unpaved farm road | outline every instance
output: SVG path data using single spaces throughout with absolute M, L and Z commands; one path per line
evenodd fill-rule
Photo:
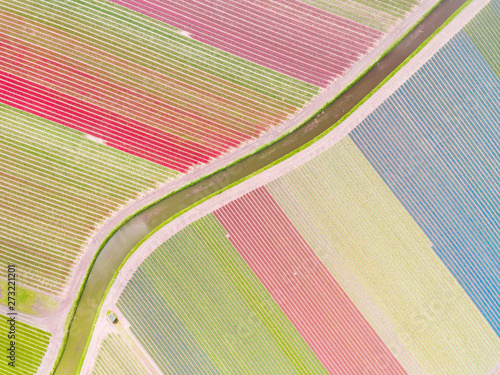
M 76 375 L 79 362 L 85 350 L 86 343 L 92 331 L 93 324 L 101 301 L 108 285 L 119 266 L 136 244 L 158 226 L 179 212 L 228 185 L 241 179 L 257 171 L 282 157 L 313 139 L 332 126 L 354 107 L 381 82 L 467 0 L 443 0 L 427 17 L 386 56 L 354 85 L 312 120 L 272 145 L 256 154 L 252 155 L 229 167 L 171 195 L 139 214 L 122 226 L 109 240 L 99 254 L 86 283 L 69 330 L 69 336 L 60 362 L 55 371 L 56 375 Z M 118 220 L 107 225 L 115 226 L 119 224 Z M 85 273 L 85 268 L 80 271 Z

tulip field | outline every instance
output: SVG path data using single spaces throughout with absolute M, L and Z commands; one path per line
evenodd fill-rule
M 39 329 L 17 321 L 15 327 L 15 338 L 9 340 L 6 333 L 9 331 L 10 326 L 5 315 L 0 315 L 0 329 L 2 333 L 0 336 L 0 346 L 2 349 L 2 359 L 0 362 L 0 373 L 11 375 L 25 375 L 36 374 L 49 343 L 50 338 L 50 334 Z M 15 341 L 15 366 L 8 366 L 8 352 L 7 348 L 11 345 L 11 340 Z
M 214 216 L 210 215 L 177 234 L 160 247 L 140 267 L 128 284 L 116 305 L 131 324 L 131 330 L 162 370 L 167 373 L 252 373 L 257 369 L 263 373 L 289 374 L 299 370 L 326 373 L 323 367 L 283 312 L 225 236 L 225 230 Z
M 500 0 L 492 0 L 469 22 L 461 25 L 439 46 L 410 74 L 394 77 L 395 92 L 380 100 L 346 137 L 333 142 L 319 154 L 310 148 L 276 166 L 271 181 L 257 188 L 250 186 L 226 203 L 168 237 L 136 269 L 115 304 L 130 324 L 131 331 L 163 373 L 289 374 L 300 373 L 363 374 L 490 374 L 500 359 L 500 220 L 500 132 L 500 58 L 497 37 L 500 26 Z M 324 9 L 334 9 L 340 1 L 310 1 Z M 386 1 L 404 9 L 411 2 Z M 220 10 L 214 5 L 214 20 Z M 152 0 L 151 10 L 160 5 Z
M 140 158 L 115 150 L 87 137 L 79 132 L 0 103 L 0 142 L 2 151 L 1 168 L 2 182 L 0 189 L 3 199 L 0 205 L 0 263 L 3 268 L 6 264 L 17 263 L 18 277 L 22 284 L 53 294 L 62 293 L 71 274 L 71 270 L 80 257 L 84 246 L 100 224 L 121 207 L 138 197 L 142 193 L 176 177 L 177 172 Z
M 93 370 L 93 374 L 98 375 L 114 375 L 118 374 L 125 375 L 147 375 L 148 371 L 143 365 L 130 348 L 125 340 L 118 334 L 109 334 L 101 343 L 99 349 L 99 353 Z
M 165 1 L 157 1 L 113 0 L 113 2 L 124 6 L 183 30 L 192 38 L 208 45 L 307 83 L 319 87 L 326 87 L 335 78 L 343 74 L 350 66 L 382 37 L 383 33 L 379 31 L 295 0 L 270 2 L 266 5 L 257 0 L 213 2 L 209 0 Z
M 318 93 L 318 88 L 194 41 L 167 24 L 159 23 L 113 5 L 107 1 L 68 2 L 63 5 L 57 1 L 45 0 L 28 5 L 25 1 L 17 0 L 0 5 L 4 22 L 1 29 L 3 37 L 0 68 L 3 91 L 0 101 L 105 140 L 109 146 L 141 157 L 180 172 L 185 172 L 194 165 L 205 163 L 288 118 Z
M 413 9 L 419 2 L 418 0 L 397 0 L 375 1 L 364 1 L 356 0 L 348 2 L 340 0 L 301 0 L 319 8 L 339 15 L 373 28 L 383 31 L 388 31 L 393 27 Z
M 498 33 L 500 26 L 500 0 L 489 4 L 482 13 L 452 39 L 409 80 L 353 132 L 352 139 L 433 243 L 433 248 L 474 302 L 497 333 L 500 334 L 500 300 L 497 295 L 500 288 L 500 223 L 498 213 L 500 209 L 500 162 L 498 125 L 500 121 L 500 76 L 497 71 L 500 61 L 498 50 L 491 49 L 493 55 L 485 59 L 476 46 L 477 39 L 485 41 L 487 27 Z M 495 62 L 490 67 L 488 60 Z
M 382 338 L 398 357 L 409 373 L 418 373 L 418 368 L 428 373 L 446 374 L 451 373 L 488 373 L 500 351 L 500 340 L 461 287 L 435 253 L 431 241 L 403 206 L 349 137 L 309 162 L 267 185 L 268 190 L 331 273 L 338 281 L 372 326 L 380 332 Z M 411 355 L 416 362 L 408 360 Z
M 464 27 L 464 31 L 489 66 L 498 77 L 500 77 L 500 29 L 499 25 L 500 21 L 500 3 L 498 0 L 494 0 L 479 14 L 475 18 L 475 19 Z
M 356 21 L 331 9 L 325 10 L 297 0 L 289 2 L 276 1 L 267 6 L 258 1 L 228 1 L 215 5 L 211 1 L 159 2 L 90 0 L 61 2 L 54 0 L 31 1 L 30 0 L 0 1 L 0 12 L 3 20 L 0 30 L 0 102 L 102 139 L 107 145 L 183 173 L 217 158 L 290 118 L 376 46 L 391 28 L 378 29 Z M 419 2 L 411 1 L 393 8 L 400 22 Z
M 229 0 L 222 2 L 203 1 L 73 0 L 0 0 L 0 110 L 2 197 L 0 208 L 0 264 L 13 262 L 19 265 L 19 278 L 24 285 L 54 295 L 63 295 L 74 270 L 92 236 L 122 208 L 144 194 L 226 154 L 293 118 L 371 51 L 421 3 L 415 0 L 388 0 L 387 6 L 373 5 L 373 23 L 369 21 L 364 4 L 359 17 L 340 9 L 337 2 Z M 380 23 L 380 12 L 387 12 L 386 21 Z
M 366 367 L 377 373 L 403 374 L 404 370 L 342 289 L 265 188 L 260 188 L 215 211 L 214 214 L 228 233 L 229 240 L 249 266 L 313 351 L 329 373 L 362 373 Z

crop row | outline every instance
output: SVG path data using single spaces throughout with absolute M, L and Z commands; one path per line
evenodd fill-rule
M 383 34 L 348 20 L 340 18 L 316 8 L 317 19 L 313 22 L 302 14 L 305 10 L 299 9 L 291 9 L 285 6 L 275 7 L 272 12 L 264 8 L 259 1 L 245 1 L 227 0 L 223 5 L 206 0 L 191 0 L 182 2 L 168 1 L 150 1 L 146 3 L 139 3 L 132 0 L 112 0 L 114 2 L 174 26 L 188 33 L 194 39 L 274 70 L 317 86 L 326 87 L 337 77 L 341 75 L 371 47 Z M 303 3 L 297 3 L 307 11 L 312 7 Z
M 176 315 L 163 296 L 151 287 L 150 281 L 139 270 L 129 282 L 127 292 L 122 295 L 118 306 L 132 324 L 131 331 L 139 340 L 162 371 L 166 373 L 199 373 L 216 374 L 217 371 L 205 352 L 183 323 Z M 141 307 L 137 304 L 141 294 L 148 296 L 148 300 Z M 143 309 L 149 312 L 147 320 L 143 322 L 144 318 Z
M 240 373 L 302 373 L 306 372 L 325 373 L 325 370 L 274 301 L 226 238 L 226 233 L 214 217 L 210 215 L 189 226 L 171 238 L 156 250 L 140 267 L 128 284 L 117 305 L 132 325 L 133 332 L 161 369 L 166 372 L 185 373 L 194 372 L 213 373 L 217 372 Z
M 437 53 L 353 133 L 353 139 L 433 243 L 433 249 L 460 283 L 497 334 L 500 335 L 500 300 L 496 297 L 500 286 L 500 217 L 500 139 L 498 128 L 500 121 L 500 80 L 488 66 L 484 58 L 464 32 L 460 32 Z
M 306 3 L 313 5 L 319 8 L 347 18 L 382 31 L 388 32 L 421 2 L 421 0 L 355 0 L 347 2 L 340 0 L 300 0 Z
M 15 330 L 15 355 L 16 359 L 14 367 L 8 365 L 7 354 L 10 344 L 10 340 L 6 337 L 10 327 L 6 316 L 0 315 L 0 327 L 1 331 L 6 333 L 0 336 L 0 347 L 2 347 L 2 361 L 0 361 L 0 373 L 12 375 L 18 375 L 36 374 L 39 366 L 47 348 L 50 338 L 50 334 L 39 329 L 30 326 L 19 321 L 16 321 Z
M 206 1 L 136 3 L 120 1 L 125 7 L 99 0 L 69 1 L 63 5 L 54 0 L 42 0 L 34 4 L 23 0 L 14 0 L 7 3 L 0 1 L 3 22 L 0 28 L 0 102 L 99 138 L 109 146 L 183 173 L 197 165 L 207 163 L 290 118 L 324 88 L 344 73 L 383 37 L 382 32 L 299 2 L 274 4 L 270 9 L 265 9 L 260 2 L 228 0 L 222 7 Z M 144 16 L 141 12 L 168 22 L 159 22 Z M 140 12 L 127 10 L 127 5 Z
M 60 149 L 41 139 L 35 137 L 31 138 L 25 133 L 17 132 L 14 123 L 9 121 L 9 131 L 3 134 L 2 144 L 5 149 L 6 159 L 12 158 L 12 165 L 19 165 L 20 168 L 29 171 L 30 167 L 44 172 L 49 176 L 59 171 L 64 173 L 63 183 L 70 183 L 76 180 L 85 178 L 93 181 L 94 183 L 86 185 L 86 190 L 90 189 L 101 190 L 102 193 L 106 190 L 115 191 L 124 191 L 131 195 L 141 186 L 145 185 L 151 189 L 157 187 L 157 181 L 144 181 L 139 173 L 135 177 L 133 172 L 119 173 L 115 172 L 116 176 L 112 179 L 108 176 L 103 174 L 102 171 L 110 168 L 105 165 L 93 165 L 91 158 L 85 160 L 85 155 L 81 153 L 76 149 L 72 150 L 65 148 Z M 87 165 L 83 162 L 91 164 Z
M 125 375 L 146 375 L 149 373 L 127 344 L 127 342 L 119 334 L 109 333 L 100 343 L 98 354 L 93 367 L 92 372 L 93 375 L 114 375 L 118 374 Z
M 500 341 L 463 290 L 433 251 L 434 241 L 427 236 L 351 139 L 347 138 L 314 159 L 266 186 L 274 198 L 335 278 L 409 373 L 417 373 L 422 370 L 426 373 L 486 373 L 493 367 L 500 350 Z M 395 138 L 384 140 L 391 145 Z
M 228 233 L 230 241 L 286 315 L 325 367 L 329 373 L 363 373 L 368 367 L 377 373 L 405 374 L 404 370 L 388 348 L 365 319 L 324 265 L 290 221 L 265 188 L 259 188 L 217 210 L 214 214 Z
M 102 141 L 86 142 L 90 139 L 80 132 L 71 130 L 65 127 L 47 125 L 47 121 L 0 103 L 0 109 L 4 124 L 8 123 L 9 132 L 2 135 L 6 139 L 22 139 L 27 146 L 36 146 L 43 153 L 58 153 L 62 161 L 77 165 L 85 162 L 90 170 L 104 171 L 108 172 L 112 170 L 117 174 L 119 178 L 142 182 L 152 179 L 147 183 L 154 187 L 158 180 L 167 180 L 178 175 L 173 171 L 153 163 L 148 162 L 112 148 L 106 148 L 106 152 L 102 152 Z M 82 143 L 82 139 L 87 140 Z
M 487 4 L 483 10 L 466 25 L 463 29 L 470 38 L 474 45 L 479 51 L 490 67 L 500 79 L 500 0 L 493 0 Z
M 101 224 L 117 210 L 145 192 L 176 177 L 173 171 L 102 145 L 69 128 L 50 122 L 8 106 L 1 105 L 0 133 L 2 150 L 0 163 L 2 180 L 0 190 L 4 199 L 0 204 L 0 251 L 2 262 L 19 264 L 19 278 L 23 284 L 52 293 L 61 292 L 71 274 L 71 270 L 91 236 Z

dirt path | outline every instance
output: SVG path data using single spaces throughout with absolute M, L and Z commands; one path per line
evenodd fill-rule
M 81 374 L 90 374 L 94 365 L 98 352 L 101 341 L 105 339 L 108 334 L 116 334 L 120 335 L 137 357 L 144 365 L 144 366 L 151 375 L 159 375 L 163 373 L 146 350 L 130 330 L 130 324 L 127 320 L 114 304 L 107 309 L 114 312 L 118 319 L 118 324 L 112 324 L 107 318 L 99 320 L 96 325 L 96 332 L 100 332 L 98 341 L 91 347 L 89 347 L 88 353 L 89 361 L 86 361 L 82 369 Z
M 500 375 L 500 361 L 489 373 L 488 375 Z
M 340 125 L 324 137 L 303 151 L 271 168 L 188 211 L 165 226 L 144 242 L 130 258 L 121 270 L 107 296 L 100 312 L 84 365 L 84 369 L 87 371 L 97 351 L 97 344 L 100 338 L 99 332 L 105 321 L 105 314 L 108 309 L 112 309 L 132 275 L 144 260 L 162 243 L 188 225 L 220 207 L 241 196 L 278 178 L 310 160 L 330 148 L 342 139 L 351 131 L 385 100 L 427 61 L 491 0 L 475 0 L 457 17 L 393 77 L 373 96 L 362 105 Z M 82 375 L 89 373 L 82 371 Z

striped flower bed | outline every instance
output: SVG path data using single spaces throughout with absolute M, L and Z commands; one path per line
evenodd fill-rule
M 395 16 L 382 28 L 369 25 L 333 9 L 322 10 L 324 4 L 309 4 L 295 0 L 289 2 L 273 1 L 265 4 L 257 0 L 215 2 L 203 0 L 175 1 L 101 0 L 70 0 L 63 4 L 56 0 L 15 0 L 0 2 L 0 13 L 3 21 L 0 27 L 0 102 L 4 103 L 104 140 L 107 145 L 183 173 L 221 156 L 289 119 L 369 52 L 389 31 L 418 5 L 417 1 L 392 0 L 382 7 Z M 381 6 L 373 5 L 375 17 Z
M 267 188 L 304 238 L 376 331 L 409 373 L 456 374 L 485 374 L 492 368 L 500 353 L 500 340 L 457 281 L 434 252 L 435 245 L 392 192 L 351 139 L 347 138 L 335 146 L 309 162 L 269 184 Z
M 0 174 L 2 178 L 0 189 L 3 199 L 0 203 L 0 264 L 4 266 L 10 263 L 19 264 L 18 275 L 22 284 L 53 294 L 62 292 L 84 247 L 96 229 L 116 211 L 146 191 L 153 189 L 175 177 L 177 172 L 106 146 L 101 140 L 88 138 L 83 134 L 0 103 L 0 142 L 2 149 L 2 157 L 0 163 Z
M 396 26 L 400 20 L 404 18 L 419 2 L 418 0 L 353 0 L 349 1 L 341 0 L 301 0 L 304 2 L 315 6 L 321 9 L 334 13 L 378 30 L 387 31 Z
M 130 323 L 132 331 L 164 373 L 225 373 L 252 374 L 256 372 L 269 374 L 314 373 L 326 373 L 324 368 L 288 319 L 226 237 L 226 232 L 214 216 L 209 215 L 175 235 L 156 250 L 141 266 L 127 285 L 119 300 L 117 305 Z
M 149 373 L 140 361 L 140 360 L 130 348 L 127 343 L 121 335 L 113 333 L 109 333 L 103 340 L 100 345 L 98 354 L 92 370 L 92 375 L 114 375 L 118 374 L 125 375 L 146 375 Z
M 371 47 L 382 37 L 384 33 L 297 1 L 285 2 L 280 1 L 266 3 L 256 0 L 239 1 L 235 0 L 226 0 L 222 2 L 215 2 L 208 0 L 162 1 L 112 0 L 114 2 L 186 31 L 193 39 L 279 72 L 319 87 L 326 87 L 337 77 L 341 75 Z
M 500 301 L 498 292 L 500 288 L 500 222 L 498 214 L 500 210 L 500 158 L 498 125 L 500 121 L 500 77 L 487 62 L 473 41 L 487 43 L 500 28 L 500 2 L 496 0 L 489 5 L 463 30 L 456 35 L 395 93 L 354 131 L 352 138 L 387 184 L 422 228 L 433 244 L 433 248 L 460 283 L 497 333 L 500 334 Z M 491 49 L 495 63 L 493 67 L 497 68 L 500 61 L 498 51 Z M 492 29 L 493 35 L 488 35 L 487 29 Z M 482 34 L 475 32 L 482 29 Z
M 221 155 L 287 119 L 319 92 L 318 88 L 236 57 L 195 41 L 171 26 L 154 21 L 106 1 L 69 2 L 63 5 L 56 1 L 45 0 L 32 4 L 19 0 L 0 5 L 5 22 L 0 29 L 1 45 L 0 79 L 3 83 L 0 101 L 103 139 L 108 145 L 184 173 L 195 165 L 203 164 Z
M 340 373 L 353 374 L 366 372 L 377 373 L 404 374 L 404 370 L 367 322 L 326 268 L 264 187 L 260 188 L 232 202 L 214 213 L 228 233 L 228 238 L 316 355 L 330 374 Z

